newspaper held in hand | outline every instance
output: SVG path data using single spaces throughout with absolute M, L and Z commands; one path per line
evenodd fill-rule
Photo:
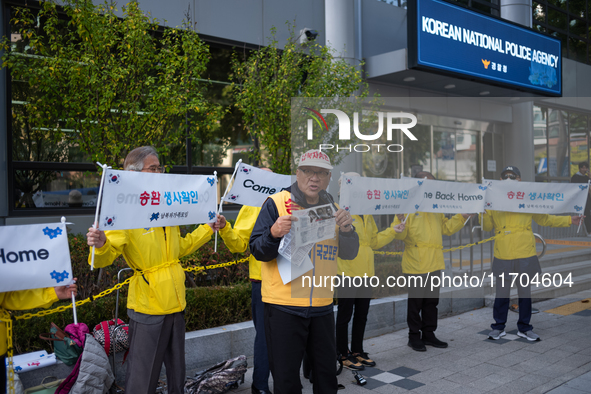
M 295 246 L 300 247 L 317 243 L 325 240 L 335 238 L 336 234 L 336 224 L 335 211 L 331 204 L 327 204 L 303 210 L 294 211 L 292 215 L 299 219 L 292 224 L 292 230 L 295 237 Z
M 300 267 L 308 255 L 314 244 L 309 244 L 299 248 L 295 246 L 293 240 L 292 236 L 293 230 L 293 226 L 291 231 L 283 237 L 280 243 L 279 250 L 279 254 L 288 260 L 294 265 Z

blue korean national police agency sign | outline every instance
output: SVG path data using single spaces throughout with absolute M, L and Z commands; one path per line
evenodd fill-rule
M 438 0 L 417 0 L 409 2 L 409 67 L 441 70 L 465 77 L 474 77 L 490 82 L 509 85 L 540 94 L 555 96 L 562 96 L 561 75 L 561 41 L 525 28 L 490 17 Z

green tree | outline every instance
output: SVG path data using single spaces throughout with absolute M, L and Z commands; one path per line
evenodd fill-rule
M 336 58 L 330 48 L 313 42 L 304 47 L 297 43 L 298 39 L 294 32 L 293 25 L 287 23 L 291 35 L 283 49 L 279 48 L 275 36 L 276 28 L 271 29 L 270 44 L 255 51 L 245 60 L 233 59 L 233 78 L 236 97 L 236 106 L 242 111 L 244 124 L 255 144 L 259 149 L 255 150 L 256 160 L 261 161 L 276 172 L 287 174 L 291 173 L 290 167 L 293 163 L 291 125 L 292 98 L 346 98 L 350 96 L 367 97 L 368 88 L 362 77 L 361 65 L 354 67 L 345 60 Z
M 89 155 L 92 161 L 96 160 L 119 167 L 127 152 L 137 146 L 154 145 L 165 159 L 169 154 L 170 147 L 185 139 L 187 130 L 191 130 L 190 138 L 213 141 L 222 113 L 219 105 L 208 102 L 204 96 L 205 85 L 201 76 L 205 71 L 209 56 L 208 48 L 190 28 L 161 28 L 139 8 L 137 2 L 131 2 L 121 8 L 122 18 L 113 4 L 94 5 L 88 0 L 66 0 L 61 7 L 52 1 L 43 2 L 39 11 L 23 8 L 15 9 L 12 25 L 14 34 L 1 43 L 4 50 L 3 66 L 10 68 L 13 84 L 24 84 L 29 95 L 25 100 L 26 110 L 13 111 L 13 125 L 29 128 L 37 133 L 45 131 L 44 138 L 57 143 L 67 142 L 71 146 Z

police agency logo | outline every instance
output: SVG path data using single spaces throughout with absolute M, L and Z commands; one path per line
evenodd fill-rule
M 392 141 L 395 134 L 395 130 L 401 130 L 411 141 L 418 141 L 410 129 L 417 125 L 417 119 L 415 115 L 403 112 L 376 112 L 377 118 L 376 132 L 372 134 L 362 134 L 359 127 L 359 112 L 353 112 L 353 135 L 358 139 L 369 143 L 351 144 L 351 121 L 348 115 L 344 111 L 333 109 L 321 109 L 318 111 L 308 107 L 304 108 L 311 112 L 311 117 L 307 121 L 307 140 L 314 140 L 314 125 L 323 132 L 329 132 L 329 128 L 324 115 L 330 114 L 337 117 L 338 125 L 338 138 L 343 144 L 319 144 L 319 151 L 334 151 L 338 153 L 342 151 L 355 152 L 367 152 L 371 151 L 382 152 L 390 152 L 395 153 L 403 151 L 403 146 L 399 144 L 394 144 L 372 143 L 369 141 L 375 141 L 381 138 L 385 129 L 386 137 L 388 142 Z

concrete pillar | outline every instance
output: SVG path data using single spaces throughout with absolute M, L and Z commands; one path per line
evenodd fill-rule
M 513 105 L 513 123 L 505 130 L 503 143 L 505 154 L 505 161 L 506 165 L 515 165 L 521 170 L 522 181 L 529 181 L 533 182 L 535 179 L 533 120 L 533 102 L 526 102 Z M 532 26 L 532 0 L 501 0 L 501 17 L 511 21 L 528 27 Z
M 5 218 L 8 216 L 8 195 L 9 191 L 8 184 L 8 140 L 7 142 L 8 134 L 8 118 L 6 109 L 7 105 L 7 98 L 6 94 L 7 86 L 7 73 L 5 68 L 1 68 L 1 60 L 0 63 L 0 225 L 4 225 Z M 4 1 L 0 0 L 0 36 L 3 37 L 7 28 L 4 23 L 6 15 L 4 11 L 5 3 Z M 3 54 L 0 50 L 0 59 Z
M 501 0 L 501 18 L 509 20 L 527 27 L 532 27 L 532 0 Z
M 358 65 L 360 54 L 356 54 L 356 42 L 359 41 L 361 27 L 357 15 L 360 11 L 361 7 L 356 0 L 325 0 L 325 30 L 326 28 L 325 44 L 336 51 L 335 55 L 340 58 L 346 59 L 351 65 Z
M 515 165 L 520 169 L 522 181 L 535 182 L 535 166 L 534 161 L 535 155 L 534 151 L 533 122 L 533 102 L 526 102 L 513 105 L 513 122 L 507 128 L 504 133 L 503 143 L 504 147 L 505 165 Z

